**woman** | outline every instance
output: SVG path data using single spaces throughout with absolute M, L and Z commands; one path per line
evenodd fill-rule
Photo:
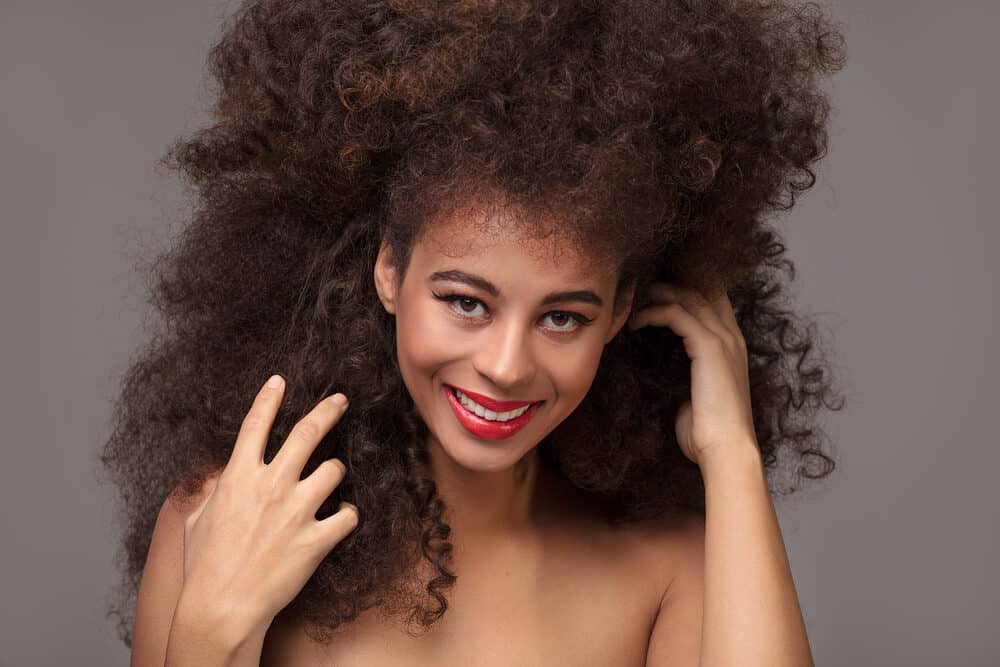
M 780 304 L 784 247 L 764 216 L 789 207 L 815 180 L 809 166 L 825 154 L 828 105 L 815 80 L 843 65 L 839 34 L 815 7 L 753 2 L 580 3 L 266 2 L 242 6 L 210 56 L 219 91 L 214 124 L 173 145 L 165 162 L 188 176 L 199 197 L 194 219 L 176 245 L 153 265 L 154 299 L 165 319 L 127 374 L 102 460 L 121 489 L 126 526 L 121 631 L 136 664 L 394 665 L 399 664 L 812 664 L 806 634 L 769 492 L 833 470 L 811 418 L 833 392 L 826 367 L 804 363 L 815 335 Z

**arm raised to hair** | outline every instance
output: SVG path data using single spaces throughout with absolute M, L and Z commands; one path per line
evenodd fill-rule
M 649 286 L 650 305 L 632 314 L 629 327 L 667 326 L 680 336 L 691 363 L 691 398 L 678 411 L 674 424 L 678 443 L 683 453 L 700 467 L 706 489 L 704 536 L 690 536 L 685 540 L 687 565 L 677 573 L 664 595 L 650 642 L 647 664 L 652 666 L 672 664 L 699 665 L 706 667 L 811 667 L 813 662 L 786 553 L 755 434 L 748 369 L 748 351 L 727 292 L 718 290 L 707 294 L 688 286 L 657 282 Z
M 691 522 L 680 539 L 683 556 L 663 599 L 651 634 L 646 663 L 648 667 L 683 666 L 718 667 L 813 667 L 813 660 L 780 528 L 768 488 L 759 452 L 752 442 L 743 447 L 729 449 L 724 458 L 703 457 L 701 464 L 706 490 L 706 519 Z
M 709 454 L 701 464 L 706 490 L 705 595 L 700 665 L 711 667 L 729 665 L 783 667 L 812 667 L 813 661 L 786 551 L 758 449 L 751 441 L 715 459 Z

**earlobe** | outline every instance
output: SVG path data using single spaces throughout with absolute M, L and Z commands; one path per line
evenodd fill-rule
M 395 315 L 395 299 L 396 289 L 395 272 L 391 266 L 390 255 L 387 244 L 383 241 L 376 260 L 373 276 L 377 293 L 380 300 L 388 313 Z

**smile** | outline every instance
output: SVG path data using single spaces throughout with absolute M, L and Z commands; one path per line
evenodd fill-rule
M 530 402 L 522 401 L 497 401 L 473 392 L 465 392 L 444 384 L 442 388 L 452 410 L 464 428 L 472 434 L 485 439 L 504 439 L 515 434 L 529 422 L 543 401 Z

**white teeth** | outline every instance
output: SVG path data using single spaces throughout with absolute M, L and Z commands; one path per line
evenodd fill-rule
M 487 420 L 503 422 L 517 417 L 523 414 L 531 405 L 528 405 L 511 411 L 503 412 L 499 412 L 489 410 L 475 402 L 455 388 L 454 392 L 462 405 L 479 416 Z

